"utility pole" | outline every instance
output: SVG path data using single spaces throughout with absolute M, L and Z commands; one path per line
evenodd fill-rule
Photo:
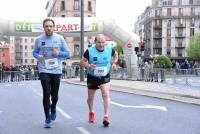
M 84 51 L 84 0 L 80 0 L 81 2 L 81 8 L 80 12 L 81 16 L 81 34 L 80 47 L 81 47 L 80 54 L 80 60 L 82 58 Z M 80 81 L 84 81 L 84 67 L 82 66 L 80 66 Z

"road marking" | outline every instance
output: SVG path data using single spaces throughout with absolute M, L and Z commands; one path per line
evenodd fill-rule
M 18 86 L 22 86 L 26 84 L 23 83 L 18 83 Z
M 163 106 L 147 105 L 140 106 L 126 105 L 125 105 L 111 101 L 110 103 L 114 105 L 119 106 L 125 108 L 137 108 L 146 109 L 144 108 L 149 109 L 157 109 L 163 111 L 167 111 L 167 108 Z
M 11 84 L 7 84 L 4 86 L 8 87 L 12 85 Z
M 66 118 L 68 119 L 72 119 L 72 117 L 65 112 L 64 113 L 64 109 L 63 111 L 60 107 L 57 106 L 57 110 Z
M 65 111 L 61 109 L 61 108 L 57 106 L 56 108 L 58 112 L 59 111 L 65 118 L 70 119 L 72 119 L 72 117 L 65 112 L 63 112 Z M 42 93 L 36 92 L 38 91 L 33 90 L 38 96 L 42 97 L 43 96 Z
M 78 130 L 83 134 L 90 134 L 90 132 L 86 129 L 82 127 L 77 127 Z

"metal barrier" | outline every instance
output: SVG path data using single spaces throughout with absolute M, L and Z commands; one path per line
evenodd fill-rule
M 112 71 L 111 74 L 111 78 L 114 79 L 133 80 L 143 81 L 148 82 L 162 82 L 168 84 L 180 84 L 192 86 L 200 86 L 200 68 L 190 69 L 173 69 L 155 68 L 151 69 L 153 70 L 142 68 L 134 68 L 128 69 L 118 68 L 118 70 L 116 71 Z M 130 70 L 135 71 L 137 71 L 137 76 L 130 76 L 129 73 Z M 135 77 L 137 78 L 132 78 Z
M 141 68 L 119 68 L 116 70 L 112 70 L 111 73 L 111 77 L 112 79 L 131 80 L 135 80 L 149 82 L 162 82 L 168 84 L 179 84 L 191 86 L 200 86 L 200 68 L 192 69 L 173 69 L 153 68 L 153 70 L 152 70 Z M 37 80 L 39 79 L 39 75 L 38 71 L 1 71 L 0 74 L 0 82 L 13 82 L 18 81 L 33 80 Z M 74 69 L 68 68 L 67 71 L 62 72 L 62 79 L 73 78 L 79 77 L 79 73 L 78 75 L 76 74 L 75 76 L 75 72 Z M 136 75 L 131 76 L 131 75 L 133 71 L 134 71 Z
M 19 81 L 32 80 L 38 80 L 39 76 L 38 75 L 38 71 L 1 71 L 0 76 L 0 82 L 15 82 Z

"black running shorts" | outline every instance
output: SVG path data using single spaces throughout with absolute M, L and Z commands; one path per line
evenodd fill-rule
M 96 77 L 88 74 L 87 77 L 87 85 L 88 89 L 93 89 L 94 90 L 99 89 L 99 86 L 106 83 L 110 82 L 110 74 L 109 72 L 106 76 L 100 77 Z

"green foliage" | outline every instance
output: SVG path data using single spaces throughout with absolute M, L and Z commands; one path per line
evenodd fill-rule
M 187 49 L 187 51 L 188 57 L 189 57 L 196 60 L 200 60 L 200 33 L 195 33 L 194 35 L 190 40 L 189 45 Z
M 162 67 L 167 68 L 171 68 L 172 67 L 172 63 L 169 57 L 162 55 L 158 56 L 157 55 L 154 59 L 155 64 L 157 64 L 160 68 L 164 68 Z
M 118 62 L 117 62 L 120 66 L 121 62 L 121 57 L 122 59 L 121 55 L 123 54 L 123 49 L 121 45 L 117 44 L 114 48 L 115 52 L 116 50 L 118 54 L 119 59 L 118 57 Z
M 118 54 L 118 56 L 122 55 L 123 53 L 123 49 L 121 45 L 117 44 L 114 48 L 114 50 L 116 50 Z

